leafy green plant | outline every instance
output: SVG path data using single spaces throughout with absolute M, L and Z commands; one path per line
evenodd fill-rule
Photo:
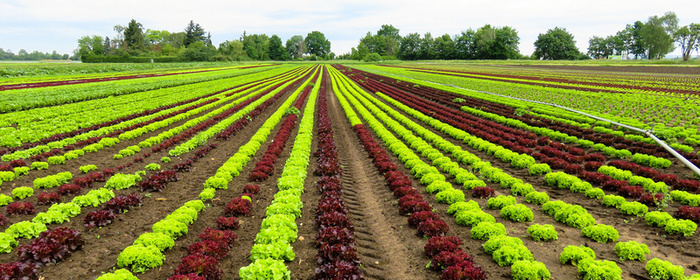
M 150 163 L 145 166 L 145 169 L 151 171 L 157 171 L 161 169 L 161 166 L 158 164 L 154 163 Z
M 205 181 L 204 186 L 205 188 L 222 189 L 228 189 L 228 181 L 222 178 L 212 177 L 210 177 Z
M 682 280 L 686 279 L 684 272 L 684 267 L 677 265 L 673 265 L 671 262 L 663 260 L 657 258 L 653 258 L 646 264 L 645 268 L 649 274 L 652 279 L 669 280 Z
M 550 198 L 546 192 L 539 192 L 535 191 L 528 193 L 525 197 L 525 201 L 532 204 L 541 205 L 549 201 Z
M 521 204 L 510 205 L 506 206 L 501 209 L 501 217 L 513 221 L 518 222 L 522 222 L 533 221 L 534 215 L 530 208 L 525 205 Z
M 270 258 L 280 260 L 293 261 L 295 257 L 295 254 L 292 247 L 290 243 L 281 241 L 268 244 L 256 244 L 252 246 L 250 260 L 254 262 L 260 259 Z
M 30 168 L 32 170 L 39 170 L 48 169 L 49 165 L 49 163 L 47 162 L 40 162 L 36 161 L 31 163 Z
M 580 261 L 584 259 L 595 259 L 596 255 L 594 251 L 590 248 L 583 245 L 579 246 L 570 245 L 565 247 L 560 256 L 560 260 L 561 264 L 572 264 L 576 267 Z
M 533 224 L 527 228 L 527 233 L 531 236 L 534 241 L 548 241 L 557 240 L 558 236 L 556 230 L 553 225 L 549 224 L 539 225 L 541 224 Z
M 171 249 L 175 244 L 175 242 L 171 236 L 161 233 L 145 232 L 136 239 L 133 244 L 138 245 L 148 246 L 152 245 L 156 247 L 161 251 L 166 251 L 164 250 Z
M 79 167 L 79 170 L 84 173 L 89 173 L 89 172 L 97 169 L 97 166 L 95 165 L 84 165 Z
M 0 206 L 4 206 L 9 204 L 10 203 L 14 202 L 13 198 L 9 196 L 4 194 L 0 194 Z
M 473 226 L 477 225 L 482 222 L 491 222 L 495 223 L 496 219 L 490 214 L 482 211 L 482 210 L 477 208 L 473 210 L 465 210 L 458 212 L 456 216 L 456 220 L 457 224 L 465 226 Z
M 104 274 L 94 280 L 137 280 L 139 279 L 135 276 L 129 271 L 125 269 L 118 269 L 112 273 L 108 273 Z
M 52 156 L 47 159 L 49 160 L 47 160 L 50 165 L 60 165 L 65 164 L 65 162 L 66 158 L 63 156 Z
M 120 267 L 131 267 L 131 270 L 137 273 L 142 273 L 150 269 L 162 266 L 165 257 L 157 247 L 153 245 L 145 246 L 141 244 L 136 245 L 132 245 L 125 248 L 119 255 L 117 261 L 117 265 Z
M 172 161 L 170 157 L 162 157 L 160 161 L 164 163 L 168 163 Z
M 675 219 L 667 212 L 656 211 L 652 211 L 645 214 L 644 218 L 647 224 L 651 226 L 660 227 L 664 227 L 671 221 Z
M 14 224 L 8 227 L 4 232 L 9 234 L 15 238 L 22 238 L 29 239 L 37 237 L 42 232 L 47 230 L 46 225 L 42 223 L 38 223 L 27 221 L 22 221 Z
M 522 183 L 515 183 L 511 188 L 511 194 L 516 196 L 520 195 L 521 196 L 525 196 L 530 193 L 535 191 L 534 187 L 530 184 Z
M 621 203 L 620 209 L 623 214 L 628 215 L 633 215 L 641 217 L 645 215 L 648 211 L 648 206 L 645 205 L 639 202 L 633 201 L 635 202 L 626 202 L 622 204 Z
M 261 259 L 255 261 L 249 265 L 239 269 L 239 276 L 241 280 L 275 279 L 276 280 L 287 280 L 291 279 L 291 273 L 287 268 L 282 260 L 277 260 L 269 258 Z
M 154 223 L 151 230 L 155 233 L 162 233 L 171 237 L 176 238 L 188 233 L 188 228 L 186 224 L 176 220 L 172 219 L 165 219 Z
M 546 268 L 545 264 L 541 262 L 525 260 L 520 260 L 513 263 L 511 267 L 512 276 L 514 280 L 544 280 L 551 279 L 551 275 L 550 271 Z
M 18 187 L 12 190 L 12 197 L 18 199 L 24 199 L 24 198 L 32 196 L 34 193 L 34 189 L 30 187 L 22 186 L 24 187 Z
M 494 236 L 502 235 L 506 235 L 506 229 L 504 225 L 500 223 L 488 222 L 482 222 L 474 226 L 471 230 L 471 238 L 481 240 L 487 240 Z
M 618 242 L 615 246 L 615 252 L 622 261 L 629 260 L 633 260 L 646 261 L 646 255 L 650 254 L 650 249 L 649 251 L 647 244 L 639 243 L 635 241 L 629 241 L 627 242 Z
M 591 198 L 597 199 L 601 199 L 604 198 L 605 194 L 605 193 L 602 189 L 598 188 L 593 188 L 586 191 L 585 192 L 586 197 Z
M 500 266 L 507 266 L 511 265 L 515 262 L 521 260 L 533 261 L 534 259 L 533 255 L 526 246 L 522 245 L 507 245 L 501 247 L 493 252 L 492 259 Z
M 607 206 L 612 207 L 620 208 L 622 204 L 626 203 L 627 202 L 625 198 L 621 196 L 615 195 L 605 195 L 603 198 L 602 203 Z
M 2 232 L 1 234 L 0 232 L 0 253 L 8 253 L 12 252 L 13 248 L 15 248 L 18 244 L 18 243 L 14 237 L 10 234 Z
M 39 213 L 32 219 L 32 222 L 45 224 L 46 225 L 50 224 L 67 222 L 69 221 L 69 217 L 65 214 L 57 211 L 49 211 L 45 212 Z
M 543 163 L 541 164 L 535 164 L 531 165 L 528 171 L 529 171 L 529 175 L 539 175 L 546 174 L 552 172 L 551 167 L 547 164 Z
M 15 173 L 11 171 L 0 171 L 0 185 L 2 182 L 6 182 L 13 181 L 15 178 Z
M 682 219 L 676 220 L 669 220 L 665 227 L 665 231 L 671 234 L 681 234 L 687 237 L 693 236 L 697 228 L 697 224 L 693 221 Z
M 202 200 L 209 200 L 214 198 L 215 196 L 215 191 L 217 191 L 213 188 L 205 188 L 200 192 L 199 197 Z
M 487 240 L 483 245 L 484 250 L 487 254 L 491 254 L 502 247 L 507 246 L 511 246 L 524 245 L 523 241 L 519 238 L 505 235 L 496 235 Z
M 450 204 L 450 205 L 457 202 L 465 201 L 465 196 L 463 191 L 452 188 L 450 189 L 444 190 L 436 194 L 436 201 L 439 203 Z
M 479 206 L 478 202 L 477 202 L 473 200 L 472 200 L 464 202 L 464 201 L 461 202 L 457 202 L 450 205 L 447 211 L 448 214 L 454 216 L 458 214 L 463 211 L 470 211 L 481 210 L 480 206 Z
M 578 273 L 582 275 L 584 280 L 606 279 L 607 280 L 622 280 L 622 270 L 615 262 L 604 260 L 595 260 L 591 258 L 587 258 L 580 261 L 577 267 L 578 269 Z
M 491 209 L 501 209 L 506 206 L 516 204 L 517 202 L 516 198 L 512 196 L 511 196 L 500 195 L 495 197 L 489 198 L 489 199 L 487 203 L 487 207 Z
M 593 225 L 586 227 L 582 229 L 582 235 L 588 237 L 597 242 L 602 243 L 613 242 L 619 240 L 619 234 L 617 230 L 613 227 L 608 225 L 600 224 L 596 224 L 598 225 Z
M 105 184 L 105 188 L 118 190 L 125 189 L 129 188 L 136 185 L 137 181 L 141 181 L 141 177 L 139 175 L 131 174 L 125 174 L 117 173 L 110 178 Z
M 28 175 L 29 171 L 30 171 L 30 167 L 22 166 L 20 167 L 16 167 L 12 170 L 15 172 L 16 177 L 18 177 Z

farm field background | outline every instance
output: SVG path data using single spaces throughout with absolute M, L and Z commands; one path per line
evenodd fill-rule
M 700 279 L 696 223 L 700 221 L 700 182 L 697 175 L 650 138 L 624 128 L 555 107 L 509 98 L 505 96 L 557 104 L 653 132 L 698 167 L 700 163 L 700 71 L 695 66 L 528 63 L 524 65 L 426 62 L 371 64 L 341 62 L 336 64 L 279 63 L 251 64 L 175 64 L 165 67 L 130 66 L 125 64 L 73 65 L 11 65 L 0 87 L 0 279 L 213 279 L 526 279 L 529 272 L 564 279 Z

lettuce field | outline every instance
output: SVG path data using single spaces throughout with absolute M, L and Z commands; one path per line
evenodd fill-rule
M 218 279 L 700 279 L 700 245 L 696 231 L 700 216 L 700 182 L 691 165 L 700 166 L 700 77 L 694 68 L 654 66 L 629 67 L 533 65 L 527 66 L 427 63 L 393 64 L 261 64 L 17 77 L 0 81 L 0 279 Z M 685 164 L 652 138 L 629 127 L 651 132 L 688 160 Z

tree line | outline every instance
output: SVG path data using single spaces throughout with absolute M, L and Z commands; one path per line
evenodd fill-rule
M 262 61 L 271 60 L 306 60 L 333 59 L 336 55 L 330 51 L 331 47 L 330 41 L 326 39 L 324 34 L 318 31 L 312 31 L 305 36 L 299 35 L 294 35 L 283 44 L 281 38 L 277 35 L 269 36 L 265 34 L 243 34 L 239 39 L 227 40 L 219 44 L 218 48 L 212 44 L 211 35 L 200 24 L 190 21 L 182 32 L 170 32 L 166 30 L 158 30 L 144 29 L 142 24 L 133 19 L 125 26 L 117 25 L 113 28 L 117 35 L 112 38 L 95 35 L 91 36 L 84 36 L 79 39 L 76 54 L 82 62 L 145 62 L 206 61 L 239 61 L 258 60 Z
M 625 29 L 619 31 L 614 35 L 610 35 L 604 38 L 597 36 L 590 38 L 589 43 L 588 55 L 595 58 L 604 58 L 613 55 L 633 55 L 635 59 L 658 59 L 675 50 L 677 43 L 681 48 L 682 58 L 685 62 L 689 59 L 693 50 L 698 51 L 700 40 L 700 24 L 692 23 L 686 26 L 679 27 L 679 20 L 675 13 L 668 12 L 662 16 L 652 16 L 646 22 L 638 21 L 626 25 Z
M 522 55 L 517 47 L 520 41 L 517 30 L 508 26 L 498 27 L 487 24 L 477 30 L 469 29 L 453 36 L 446 34 L 435 38 L 430 32 L 423 35 L 414 32 L 401 37 L 399 29 L 391 25 L 384 25 L 374 34 L 368 32 L 350 52 L 339 56 L 339 58 L 372 61 L 391 59 L 412 60 L 427 60 L 438 59 L 445 60 L 460 59 L 464 60 L 479 59 L 531 59 L 554 60 L 598 59 L 607 58 L 612 55 L 633 55 L 635 59 L 659 59 L 674 50 L 677 44 L 681 47 L 683 59 L 688 60 L 693 50 L 698 51 L 700 44 L 700 24 L 692 24 L 679 28 L 677 16 L 670 11 L 662 16 L 652 16 L 645 22 L 637 21 L 615 35 L 604 38 L 595 36 L 589 40 L 589 48 L 587 53 L 581 52 L 576 46 L 574 36 L 564 28 L 556 27 L 540 34 L 534 44 L 535 50 L 531 56 Z
M 0 48 L 0 61 L 28 61 L 51 60 L 63 60 L 74 59 L 70 55 L 66 54 L 58 54 L 55 50 L 51 53 L 43 53 L 38 51 L 34 51 L 30 53 L 21 48 L 17 54 L 14 53 L 9 49 L 6 51 Z

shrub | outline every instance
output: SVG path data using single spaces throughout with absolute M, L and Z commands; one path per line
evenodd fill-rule
M 606 243 L 611 241 L 614 242 L 619 239 L 619 234 L 617 230 L 612 226 L 601 224 L 596 224 L 598 225 L 593 225 L 586 227 L 582 229 L 582 235 L 588 237 L 597 242 L 602 243 Z
M 618 242 L 615 246 L 615 252 L 622 261 L 629 260 L 633 260 L 646 261 L 646 255 L 651 253 L 647 245 L 633 241 L 629 241 L 627 242 Z
M 491 209 L 501 209 L 506 206 L 516 204 L 517 202 L 516 198 L 512 196 L 508 196 L 500 195 L 501 196 L 494 197 L 489 199 L 487 203 L 487 207 Z
M 579 246 L 570 245 L 565 247 L 560 256 L 560 260 L 561 264 L 566 264 L 570 263 L 576 266 L 581 260 L 586 259 L 595 259 L 596 255 L 594 251 L 590 248 L 583 245 Z
M 488 222 L 482 222 L 474 226 L 471 230 L 471 239 L 487 240 L 494 236 L 502 235 L 506 235 L 506 229 L 504 225 L 500 223 Z
M 501 217 L 513 221 L 517 222 L 521 222 L 532 221 L 534 217 L 534 215 L 530 208 L 525 205 L 521 204 L 510 205 L 506 206 L 501 209 Z
M 543 263 L 535 261 L 520 260 L 515 262 L 514 262 L 511 268 L 512 276 L 514 280 L 546 280 L 551 278 L 551 275 L 549 271 Z
M 534 224 L 528 227 L 527 232 L 531 236 L 534 241 L 548 241 L 557 240 L 558 236 L 556 230 L 553 225 L 549 224 L 542 225 L 538 224 Z

